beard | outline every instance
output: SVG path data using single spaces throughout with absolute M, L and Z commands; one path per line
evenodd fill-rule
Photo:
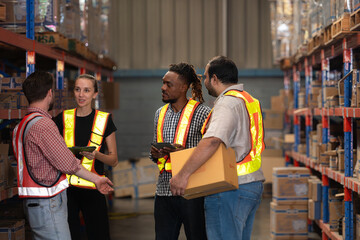
M 162 101 L 165 103 L 170 103 L 171 104 L 176 102 L 178 100 L 176 99 L 164 99 L 164 96 L 162 96 Z M 165 94 L 163 91 L 162 94 Z
M 176 99 L 166 99 L 165 101 L 164 97 L 162 100 L 164 103 L 168 103 L 172 104 L 176 102 Z
M 53 99 L 49 106 L 48 112 L 49 110 L 50 112 L 53 108 L 54 104 L 54 99 Z
M 208 90 L 208 94 L 214 97 L 218 97 L 216 95 L 216 93 L 213 87 L 209 81 L 207 84 L 205 84 L 206 89 Z

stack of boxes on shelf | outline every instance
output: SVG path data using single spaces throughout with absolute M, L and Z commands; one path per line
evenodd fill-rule
M 272 239 L 308 239 L 308 228 L 307 224 L 308 214 L 308 180 L 310 176 L 310 172 L 309 169 L 301 167 L 282 167 L 273 169 L 273 200 L 270 205 L 270 230 Z
M 315 176 L 311 176 L 308 180 L 308 190 L 309 188 L 308 195 L 308 199 L 309 197 L 308 204 L 308 219 L 313 220 L 321 220 L 322 218 L 322 183 L 320 179 Z
M 314 164 L 318 164 L 324 167 L 327 167 L 335 171 L 344 172 L 345 168 L 345 159 L 343 146 L 341 134 L 343 130 L 342 129 L 342 125 L 332 125 L 330 129 L 331 131 L 330 139 L 328 144 L 322 144 L 322 124 L 316 124 L 316 131 L 310 132 L 310 157 Z M 357 149 L 353 149 L 353 163 L 354 175 L 358 175 L 358 166 L 359 158 L 357 155 Z M 360 130 L 357 130 L 358 137 L 360 137 Z M 360 148 L 359 143 L 357 148 Z
M 111 69 L 115 66 L 114 62 L 108 57 L 109 51 L 109 31 L 108 20 L 110 5 L 110 0 L 96 0 L 92 1 L 88 0 L 35 0 L 35 40 L 44 44 L 47 44 L 70 52 L 74 52 L 84 58 Z M 27 12 L 26 5 L 26 0 L 3 0 L 0 6 L 0 27 L 18 33 L 26 33 L 26 16 Z
M 21 202 L 12 202 L 14 203 L 3 205 L 5 204 L 0 205 L 0 239 L 25 239 L 25 218 Z M 9 149 L 9 144 L 0 144 L 0 201 L 6 198 L 15 194 L 14 188 L 17 186 L 17 164 L 16 160 L 8 155 Z
M 293 102 L 292 92 L 281 89 L 279 95 L 271 97 L 271 109 L 262 109 L 263 113 L 263 117 L 265 132 L 264 140 L 266 148 L 262 154 L 262 167 L 264 174 L 265 178 L 264 193 L 264 197 L 271 197 L 271 193 L 272 189 L 271 185 L 272 181 L 272 169 L 275 167 L 280 167 L 285 166 L 285 161 L 283 155 L 283 149 L 289 146 L 294 143 L 293 135 L 289 134 L 284 135 L 285 123 L 285 112 Z
M 26 108 L 27 104 L 27 101 L 23 93 L 22 91 L 21 93 L 22 87 L 22 82 L 23 82 L 25 78 L 25 74 L 21 74 L 20 76 L 8 77 L 3 77 L 2 79 L 0 74 L 0 109 L 22 109 Z
M 351 29 L 352 25 L 350 19 L 354 17 L 351 13 L 356 11 L 360 5 L 358 0 L 338 0 L 334 1 L 324 0 L 315 0 L 311 1 L 303 0 L 296 0 L 292 1 L 286 0 L 277 0 L 270 3 L 271 30 L 273 50 L 274 62 L 279 63 L 282 59 L 295 57 L 295 61 L 300 57 L 312 52 L 321 46 L 330 42 L 342 33 L 348 33 Z M 355 19 L 353 25 L 355 25 L 360 21 Z
M 341 231 L 340 233 L 339 231 L 340 225 L 341 223 L 342 225 L 342 229 L 344 230 L 345 228 L 343 218 L 345 215 L 345 208 L 343 198 L 344 198 L 343 193 L 343 189 L 335 188 L 331 188 L 330 187 L 328 196 L 329 214 L 329 223 L 330 231 L 335 232 L 339 232 L 342 236 L 344 232 L 345 231 Z
M 133 159 L 125 161 L 120 161 L 118 165 L 112 170 L 112 177 L 114 185 L 114 193 L 115 197 L 125 197 L 130 196 L 133 198 L 137 198 L 154 197 L 155 195 L 157 179 L 159 172 L 157 165 L 148 158 L 141 158 L 137 159 Z
M 29 105 L 24 94 L 22 91 L 22 84 L 25 79 L 25 74 L 21 73 L 19 77 L 3 77 L 0 74 L 0 109 L 12 110 L 25 109 Z M 99 92 L 98 97 L 98 103 L 96 109 L 111 110 L 119 108 L 119 83 L 115 82 L 110 82 L 98 81 L 98 88 Z M 70 109 L 76 107 L 73 93 L 74 81 L 75 80 L 69 81 L 65 77 L 64 82 L 64 89 L 60 90 L 56 89 L 54 99 L 54 109 L 59 110 L 66 109 Z M 75 76 L 72 77 L 75 79 Z

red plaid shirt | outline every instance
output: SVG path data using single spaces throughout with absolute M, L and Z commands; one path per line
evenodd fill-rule
M 24 143 L 28 169 L 36 180 L 40 183 L 49 185 L 54 183 L 56 179 L 58 170 L 67 174 L 75 174 L 80 168 L 80 160 L 77 159 L 67 147 L 63 138 L 60 134 L 56 125 L 53 121 L 50 114 L 39 108 L 28 108 L 28 112 L 40 112 L 44 117 L 35 123 L 29 130 L 25 138 L 25 143 Z

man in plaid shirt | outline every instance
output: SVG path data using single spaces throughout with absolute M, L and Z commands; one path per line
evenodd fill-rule
M 201 132 L 201 128 L 211 109 L 203 104 L 201 79 L 197 76 L 193 66 L 185 63 L 171 64 L 170 69 L 163 77 L 162 94 L 162 101 L 168 104 L 156 110 L 154 122 L 154 143 L 159 142 L 164 142 L 173 143 L 177 150 L 195 147 L 202 138 Z M 178 196 L 172 196 L 169 183 L 172 176 L 171 169 L 171 164 L 169 160 L 169 153 L 175 149 L 167 148 L 158 149 L 152 146 L 150 157 L 154 162 L 158 164 L 160 172 L 157 185 L 154 210 L 156 239 L 160 240 L 165 239 L 178 239 L 179 231 L 183 223 L 187 239 L 206 239 L 204 211 L 204 198 L 199 198 L 188 200 Z M 187 130 L 182 130 L 181 126 L 183 117 L 189 117 L 189 122 L 190 126 L 186 126 Z M 200 101 L 189 100 L 186 95 L 190 85 L 192 89 L 192 99 L 197 99 Z M 185 109 L 192 109 L 192 116 L 186 116 Z M 186 139 L 181 139 L 177 136 L 180 136 L 182 131 Z

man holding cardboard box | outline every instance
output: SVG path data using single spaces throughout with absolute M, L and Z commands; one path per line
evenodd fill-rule
M 238 84 L 238 73 L 237 68 L 233 61 L 223 56 L 219 56 L 212 59 L 206 67 L 205 72 L 205 85 L 210 95 L 217 97 L 214 107 L 203 127 L 204 136 L 180 172 L 170 180 L 172 195 L 183 195 L 187 186 L 189 177 L 206 162 L 210 159 L 222 143 L 235 150 L 236 154 L 239 189 L 218 193 L 205 197 L 206 230 L 208 239 L 250 239 L 255 213 L 260 204 L 264 178 L 261 168 L 261 153 L 264 149 L 262 116 L 259 102 L 243 90 L 243 86 Z
M 170 180 L 172 176 L 172 168 L 169 153 L 173 151 L 177 151 L 182 149 L 195 147 L 202 137 L 201 128 L 206 118 L 210 111 L 210 108 L 201 104 L 203 102 L 201 81 L 197 75 L 193 66 L 185 63 L 171 64 L 170 69 L 163 77 L 162 94 L 162 100 L 167 104 L 157 110 L 155 114 L 154 125 L 154 141 L 151 148 L 151 154 L 150 158 L 158 165 L 160 172 L 157 185 L 154 210 L 156 239 L 159 240 L 178 239 L 181 226 L 183 223 L 187 239 L 197 239 L 201 240 L 206 239 L 204 208 L 204 199 L 200 198 L 188 200 L 178 196 L 173 196 L 170 190 Z M 192 99 L 187 100 L 186 95 L 190 85 L 192 89 Z M 199 101 L 192 100 L 197 98 Z

